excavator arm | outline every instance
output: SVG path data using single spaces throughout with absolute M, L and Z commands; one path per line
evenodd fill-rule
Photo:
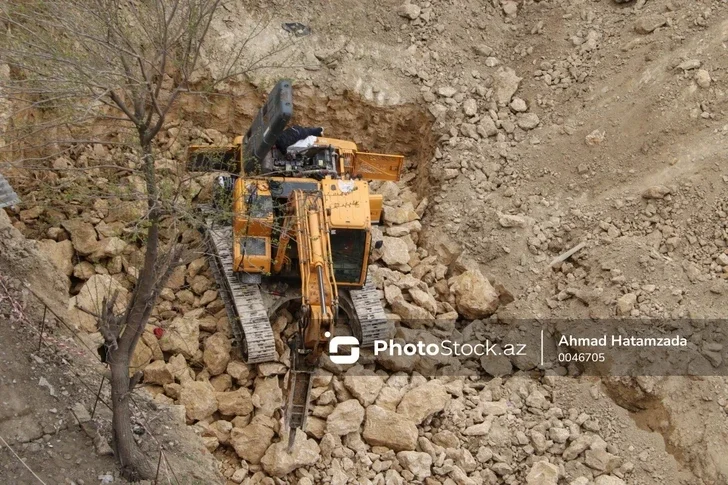
M 296 190 L 290 194 L 287 218 L 283 223 L 273 270 L 280 269 L 290 238 L 290 231 L 294 233 L 297 246 L 300 269 L 303 318 L 300 330 L 299 349 L 307 354 L 306 359 L 310 364 L 315 363 L 323 352 L 333 331 L 333 322 L 336 316 L 338 305 L 338 293 L 334 275 L 328 222 L 321 192 L 308 192 Z
M 303 347 L 312 351 L 307 360 L 313 364 L 324 350 L 332 329 L 338 303 L 336 283 L 333 276 L 333 267 L 328 224 L 324 210 L 323 197 L 320 192 L 308 193 L 301 191 L 295 191 L 292 195 L 296 209 L 294 213 L 297 222 L 295 227 L 298 244 L 299 259 L 302 289 L 302 302 L 308 319 L 303 328 Z
M 291 374 L 289 379 L 287 415 L 286 419 L 289 429 L 289 451 L 294 444 L 297 429 L 305 427 L 305 423 L 311 387 L 311 377 L 319 357 L 326 349 L 329 339 L 333 335 L 334 323 L 338 307 L 338 294 L 334 275 L 328 222 L 321 192 L 308 192 L 296 190 L 289 195 L 287 214 L 282 227 L 274 267 L 279 270 L 284 260 L 286 251 L 293 231 L 297 246 L 301 277 L 302 309 L 303 316 L 300 321 L 297 334 L 290 343 L 291 353 Z

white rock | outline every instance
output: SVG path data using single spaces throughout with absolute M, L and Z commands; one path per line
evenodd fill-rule
M 190 380 L 182 384 L 179 400 L 181 404 L 185 406 L 187 418 L 191 420 L 202 420 L 214 414 L 218 409 L 218 404 L 213 387 L 206 381 L 194 381 Z
M 61 225 L 70 234 L 73 246 L 80 255 L 84 256 L 92 254 L 97 248 L 98 244 L 96 231 L 92 225 L 79 219 L 64 220 Z
M 258 378 L 255 382 L 255 390 L 252 397 L 252 402 L 256 409 L 256 413 L 266 416 L 273 416 L 276 411 L 282 407 L 283 403 L 283 394 L 277 377 L 268 377 L 266 378 Z
M 406 417 L 417 424 L 421 424 L 428 417 L 444 410 L 447 405 L 450 401 L 450 396 L 440 382 L 432 380 L 405 393 L 397 408 L 397 413 Z
M 408 470 L 414 475 L 416 480 L 422 481 L 426 478 L 431 476 L 432 457 L 428 453 L 412 451 L 402 451 L 396 454 L 401 465 Z
M 464 113 L 468 116 L 473 116 L 477 114 L 478 110 L 477 103 L 475 99 L 469 98 L 463 103 L 463 109 Z
M 166 328 L 162 337 L 159 341 L 160 347 L 164 352 L 184 355 L 188 359 L 193 357 L 199 351 L 199 326 L 196 317 L 197 313 L 191 312 L 184 316 L 175 318 L 170 325 Z
M 492 418 L 490 418 L 479 424 L 472 425 L 466 428 L 461 433 L 465 436 L 483 436 L 488 434 L 492 426 Z
M 266 451 L 270 446 L 275 433 L 271 428 L 259 422 L 254 421 L 244 428 L 233 428 L 231 432 L 229 440 L 239 457 L 251 464 L 259 464 Z
M 449 282 L 451 291 L 455 296 L 457 311 L 466 318 L 475 319 L 481 318 L 489 316 L 495 312 L 499 305 L 499 301 L 498 294 L 486 278 L 480 272 L 469 270 L 456 277 L 451 278 Z
M 174 377 L 168 367 L 164 360 L 156 360 L 144 368 L 144 382 L 150 384 L 162 385 L 174 382 Z
M 522 112 L 526 112 L 528 108 L 526 102 L 522 99 L 518 97 L 513 97 L 512 102 L 511 100 L 510 106 L 512 110 L 518 113 Z
M 626 485 L 626 482 L 620 478 L 610 475 L 601 475 L 594 480 L 594 485 Z
M 518 77 L 513 69 L 507 67 L 499 68 L 494 79 L 494 86 L 495 98 L 497 102 L 504 105 L 508 104 L 518 88 L 522 78 Z
M 362 435 L 365 441 L 371 446 L 384 446 L 396 451 L 414 450 L 417 444 L 418 432 L 415 423 L 409 420 L 403 416 L 375 405 L 367 407 L 366 412 L 364 430 Z
M 450 98 L 450 97 L 454 96 L 457 91 L 458 90 L 450 86 L 444 86 L 437 89 L 439 95 L 441 96 Z
M 559 468 L 555 465 L 545 461 L 539 461 L 534 464 L 526 477 L 526 485 L 557 485 L 559 476 Z
M 540 121 L 538 116 L 534 113 L 520 113 L 517 118 L 517 125 L 521 128 L 525 130 L 531 130 L 535 128 L 539 125 Z
M 627 293 L 619 298 L 617 301 L 617 315 L 629 315 L 634 308 L 637 301 L 637 295 L 634 293 Z
M 230 361 L 231 344 L 229 339 L 224 333 L 218 332 L 209 337 L 205 341 L 205 349 L 203 355 L 203 360 L 206 368 L 211 376 L 215 376 L 224 373 Z
M 312 466 L 320 460 L 320 448 L 314 439 L 307 439 L 305 433 L 299 431 L 296 435 L 293 447 L 289 453 L 288 448 L 288 440 L 286 439 L 272 445 L 268 448 L 261 460 L 261 464 L 263 468 L 270 476 L 279 477 L 283 477 L 301 467 L 308 466 Z
M 401 238 L 397 238 L 386 236 L 383 237 L 382 256 L 382 260 L 388 265 L 403 265 L 408 263 L 410 258 L 408 250 L 407 243 Z
M 416 288 L 410 288 L 408 291 L 414 302 L 419 306 L 423 308 L 433 315 L 437 312 L 437 303 L 434 297 L 427 292 Z
M 407 3 L 400 6 L 397 10 L 398 15 L 402 17 L 407 18 L 411 20 L 415 20 L 419 17 L 421 12 L 421 8 L 417 5 L 409 3 Z
M 337 405 L 333 412 L 326 418 L 326 431 L 337 436 L 342 436 L 352 432 L 358 431 L 364 419 L 365 412 L 364 408 L 357 399 L 350 399 Z
M 518 5 L 516 2 L 512 1 L 507 1 L 502 3 L 503 12 L 508 16 L 514 16 L 517 14 L 518 10 Z
M 220 392 L 216 393 L 216 397 L 218 404 L 218 409 L 221 414 L 228 416 L 242 416 L 250 414 L 253 410 L 253 406 L 250 391 L 246 388 L 240 388 L 236 390 L 228 392 Z
M 371 405 L 376 399 L 384 384 L 383 379 L 372 371 L 365 370 L 362 366 L 355 366 L 348 370 L 344 378 L 344 384 L 347 389 L 364 407 Z
M 709 88 L 712 80 L 710 75 L 708 71 L 704 69 L 698 69 L 695 75 L 695 80 L 698 85 L 702 88 Z
M 50 239 L 37 241 L 37 243 L 40 250 L 62 274 L 69 276 L 73 274 L 74 270 L 73 258 L 74 254 L 74 250 L 72 242 L 68 240 L 57 242 Z
M 128 292 L 124 287 L 111 276 L 96 274 L 89 278 L 75 297 L 70 300 L 71 304 L 75 303 L 75 306 L 86 311 L 96 315 L 101 315 L 104 297 L 110 300 L 113 295 L 118 292 L 118 296 L 114 308 L 114 312 L 118 315 L 125 311 Z

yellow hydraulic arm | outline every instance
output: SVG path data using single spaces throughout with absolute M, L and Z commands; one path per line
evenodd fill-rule
M 333 274 L 333 266 L 329 234 L 329 228 L 323 202 L 322 192 L 306 192 L 296 189 L 290 196 L 288 213 L 284 222 L 274 266 L 274 271 L 279 270 L 290 238 L 289 231 L 293 227 L 297 243 L 301 278 L 302 301 L 304 313 L 303 338 L 303 347 L 312 351 L 308 357 L 312 364 L 326 348 L 329 338 L 333 332 L 333 324 L 338 306 L 338 296 L 336 283 Z

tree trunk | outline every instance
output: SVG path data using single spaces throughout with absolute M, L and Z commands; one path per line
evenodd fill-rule
M 123 352 L 119 352 L 117 348 L 109 354 L 109 361 L 111 372 L 111 387 L 113 416 L 112 421 L 114 450 L 120 467 L 120 471 L 125 480 L 136 481 L 145 479 L 150 480 L 154 478 L 154 474 L 151 464 L 138 447 L 133 435 L 130 404 L 129 371 L 130 358 Z
M 134 439 L 131 424 L 130 398 L 131 390 L 129 372 L 130 362 L 154 306 L 157 294 L 159 246 L 159 225 L 158 190 L 155 177 L 154 160 L 149 143 L 141 143 L 144 159 L 150 225 L 147 232 L 146 248 L 143 266 L 140 271 L 124 320 L 124 325 L 118 340 L 118 347 L 111 352 L 109 360 L 111 373 L 114 445 L 122 475 L 128 480 L 153 479 L 154 474 L 150 463 L 139 449 Z

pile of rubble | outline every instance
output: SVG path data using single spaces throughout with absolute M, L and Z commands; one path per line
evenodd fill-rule
M 631 469 L 599 435 L 599 422 L 551 406 L 548 378 L 543 385 L 529 379 L 478 381 L 460 377 L 425 378 L 445 366 L 458 369 L 462 365 L 451 358 L 438 360 L 376 356 L 366 351 L 357 366 L 341 367 L 326 360 L 313 381 L 311 413 L 304 433 L 297 434 L 292 453 L 287 453 L 281 418 L 288 357 L 282 354 L 279 362 L 247 366 L 234 353 L 230 326 L 205 258 L 201 257 L 174 270 L 135 353 L 131 370 L 143 370 L 145 388 L 161 403 L 178 407 L 209 449 L 223 459 L 224 474 L 234 483 L 273 483 L 270 477 L 295 476 L 295 482 L 344 484 L 356 476 L 362 483 L 383 484 L 423 483 L 434 484 L 524 483 L 545 485 L 557 483 L 559 477 L 575 478 L 574 484 L 618 484 Z M 383 243 L 372 255 L 371 271 L 393 325 L 395 342 L 434 341 L 453 335 L 473 340 L 482 322 L 512 298 L 503 287 L 490 281 L 452 242 L 422 245 L 420 219 L 429 203 L 404 186 L 387 181 L 374 187 L 385 198 L 384 225 L 373 227 L 373 239 Z M 119 310 L 124 306 L 141 260 L 141 244 L 130 236 L 142 209 L 139 204 L 99 199 L 85 210 L 78 206 L 61 209 L 30 207 L 17 214 L 16 226 L 29 232 L 41 221 L 54 221 L 37 245 L 69 279 L 71 313 L 83 331 L 97 333 L 92 315 L 109 292 L 119 291 Z M 511 374 L 511 361 L 502 362 L 485 361 L 474 365 L 493 376 Z M 280 335 L 293 327 L 293 314 L 283 309 L 275 319 L 274 328 Z M 532 369 L 534 365 L 515 364 L 516 368 Z

